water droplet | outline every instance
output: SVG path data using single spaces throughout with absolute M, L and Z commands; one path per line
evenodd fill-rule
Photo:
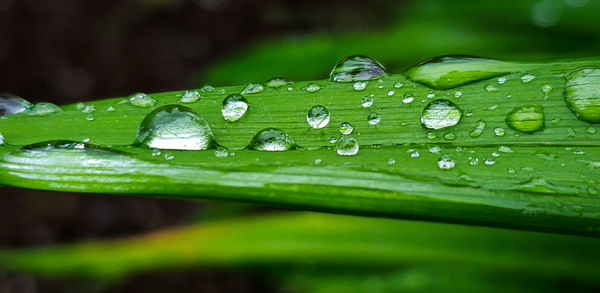
M 373 103 L 373 98 L 370 96 L 364 96 L 361 101 L 361 105 L 366 108 L 371 107 Z
M 496 104 L 493 105 L 486 108 L 483 109 L 485 110 L 493 111 L 496 110 L 498 107 L 498 105 Z
M 507 173 L 510 174 L 514 174 L 516 173 L 516 169 L 511 167 L 507 169 Z
M 390 165 L 394 165 L 396 162 L 396 160 L 392 158 L 389 158 L 387 162 L 389 166 Z
M 554 117 L 551 121 L 551 124 L 554 125 L 558 125 L 562 120 L 561 118 L 557 117 L 555 119 Z
M 423 111 L 421 117 L 421 123 L 425 128 L 430 129 L 437 130 L 450 127 L 456 125 L 460 120 L 462 116 L 462 110 L 454 103 L 448 100 L 443 99 L 439 99 L 433 101 L 426 106 Z
M 95 112 L 96 110 L 94 105 L 85 105 L 81 110 L 82 113 L 89 114 Z
M 258 132 L 252 139 L 248 147 L 248 148 L 252 150 L 263 151 L 283 151 L 296 149 L 296 143 L 283 131 L 279 129 L 275 128 L 267 128 Z
M 473 137 L 477 137 L 481 136 L 485 128 L 486 124 L 487 123 L 483 120 L 480 120 L 476 122 L 475 126 L 471 132 L 470 131 L 470 136 Z
M 495 164 L 496 162 L 494 158 L 492 157 L 488 157 L 484 160 L 484 164 L 490 166 Z
M 355 90 L 360 91 L 365 90 L 366 86 L 366 81 L 358 81 L 353 84 L 354 91 Z
M 253 94 L 262 92 L 264 89 L 263 85 L 258 83 L 251 83 L 247 85 L 241 92 L 242 95 Z
M 398 89 L 398 88 L 402 88 L 404 85 L 402 82 L 398 81 L 396 82 L 395 82 L 393 86 Z
M 203 92 L 211 92 L 215 90 L 216 90 L 213 86 L 209 85 L 204 85 L 200 90 Z
M 435 93 L 431 91 L 428 91 L 426 95 L 427 98 L 433 98 L 435 97 Z
M 180 97 L 179 101 L 182 103 L 193 103 L 199 100 L 201 97 L 200 93 L 197 91 L 185 91 Z
M 277 88 L 285 86 L 291 84 L 292 82 L 288 79 L 281 77 L 274 77 L 276 78 L 272 78 L 267 81 L 266 80 L 265 86 L 268 87 L 273 88 Z
M 41 102 L 36 104 L 32 107 L 26 112 L 25 113 L 29 116 L 46 116 L 61 112 L 62 110 L 60 107 L 54 104 L 45 102 Z
M 462 96 L 462 92 L 461 91 L 457 91 L 454 93 L 454 97 L 456 98 L 460 98 Z
M 411 158 L 416 158 L 420 156 L 420 153 L 417 151 L 415 151 L 410 154 Z
M 110 106 L 106 108 L 107 113 L 108 112 L 112 112 L 115 111 L 115 107 L 114 106 Z
M 414 101 L 414 98 L 410 92 L 406 92 L 403 97 L 402 102 L 405 104 L 410 103 Z
M 380 63 L 369 57 L 362 55 L 354 55 L 345 58 L 338 63 L 333 69 L 330 74 L 330 80 L 337 82 L 345 82 L 362 81 L 380 78 L 386 74 L 386 70 Z
M 341 133 L 344 135 L 348 135 L 352 133 L 353 131 L 353 126 L 348 122 L 344 122 L 340 124 L 339 129 L 340 133 Z
M 455 167 L 455 162 L 451 155 L 445 154 L 438 159 L 438 167 L 443 170 L 447 170 L 451 169 Z
M 531 74 L 527 73 L 529 74 L 525 74 L 522 76 L 520 78 L 523 83 L 528 83 L 534 80 L 536 77 L 535 75 Z
M 145 117 L 138 130 L 134 145 L 140 147 L 181 150 L 206 150 L 217 146 L 211 129 L 206 121 L 195 113 L 189 108 L 179 105 L 167 105 L 156 109 Z
M 497 81 L 499 85 L 500 84 L 504 84 L 506 81 L 507 80 L 506 77 L 498 77 Z
M 431 153 L 436 154 L 438 154 L 441 150 L 442 149 L 438 146 L 434 145 L 434 146 L 429 147 L 428 151 Z
M 168 161 L 171 160 L 175 159 L 175 155 L 171 153 L 165 153 L 163 157 L 164 159 Z
M 4 138 L 1 132 L 0 135 L 0 146 L 3 145 L 4 145 Z
M 225 121 L 234 122 L 240 120 L 245 114 L 249 106 L 246 99 L 242 95 L 236 94 L 231 94 L 224 99 L 222 103 L 221 110 L 222 115 Z
M 505 121 L 508 126 L 515 130 L 526 133 L 533 133 L 542 130 L 544 127 L 544 117 L 543 108 L 540 106 L 523 106 L 521 107 L 517 107 L 507 114 Z
M 94 118 L 93 114 L 87 114 L 86 116 L 86 120 L 88 121 L 92 121 L 96 119 Z
M 545 85 L 542 85 L 541 89 L 544 94 L 544 97 L 546 97 L 551 93 L 553 89 L 551 85 L 547 84 L 543 84 Z
M 160 150 L 158 149 L 154 149 L 153 148 L 152 153 L 151 155 L 155 157 L 158 156 L 160 156 L 162 154 Z
M 570 72 L 567 76 L 566 88 L 564 94 L 567 102 L 572 110 L 578 118 L 584 121 L 592 123 L 600 123 L 600 93 L 599 89 L 600 79 L 600 68 L 585 68 Z
M 500 137 L 505 135 L 505 131 L 504 128 L 500 127 L 496 127 L 495 129 L 494 127 L 494 131 L 495 135 Z
M 321 89 L 320 85 L 313 83 L 311 83 L 306 86 L 306 91 L 311 92 L 316 92 L 320 90 Z
M 510 147 L 506 146 L 500 146 L 498 149 L 499 152 L 506 153 L 513 153 L 513 151 Z
M 131 95 L 129 98 L 129 102 L 133 105 L 137 107 L 147 108 L 148 107 L 153 107 L 157 102 L 157 101 L 148 95 L 144 93 L 138 93 Z
M 377 113 L 374 112 L 369 114 L 367 119 L 369 124 L 372 125 L 378 125 L 376 124 L 380 123 L 381 119 L 380 115 Z
M 331 136 L 329 142 L 333 144 L 337 142 L 337 138 L 335 136 Z
M 395 91 L 393 90 L 391 90 L 387 92 L 387 96 L 391 96 L 395 94 Z
M 443 138 L 447 140 L 453 140 L 457 138 L 455 137 L 457 137 L 455 133 L 451 132 L 444 134 Z
M 15 95 L 7 94 L 0 94 L 0 116 L 15 114 L 23 112 L 29 109 L 33 106 L 31 103 L 26 100 Z
M 345 136 L 340 138 L 336 144 L 336 152 L 338 155 L 345 156 L 353 156 L 357 154 L 359 150 L 359 145 L 357 141 L 352 137 L 348 136 Z
M 228 157 L 229 153 L 227 149 L 223 148 L 217 148 L 215 151 L 215 157 L 222 158 Z
M 498 90 L 494 85 L 490 84 L 489 84 L 485 86 L 485 90 L 488 92 L 497 92 Z
M 591 127 L 587 127 L 586 130 L 586 132 L 590 134 L 595 134 L 597 132 L 595 128 L 590 126 Z
M 323 128 L 328 125 L 328 124 L 330 120 L 330 114 L 327 108 L 321 105 L 318 105 L 311 107 L 308 112 L 306 118 L 308 123 L 312 128 L 317 129 Z
M 426 135 L 428 139 L 433 139 L 437 138 L 437 134 L 436 133 L 432 131 L 428 131 L 426 134 Z
M 479 164 L 479 159 L 475 157 L 468 157 L 469 165 L 474 166 Z
M 443 90 L 454 88 L 462 85 L 484 80 L 508 73 L 514 70 L 515 65 L 511 63 L 471 56 L 461 55 L 447 55 L 433 58 L 425 61 L 411 68 L 406 72 L 406 76 L 413 81 L 421 83 L 432 88 Z

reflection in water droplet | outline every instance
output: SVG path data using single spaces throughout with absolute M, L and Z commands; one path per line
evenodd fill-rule
M 224 99 L 222 103 L 221 109 L 222 115 L 225 121 L 234 122 L 240 120 L 245 114 L 249 106 L 246 99 L 242 95 L 236 94 L 231 94 Z
M 345 58 L 338 63 L 333 69 L 330 74 L 330 80 L 337 82 L 345 82 L 362 81 L 380 78 L 386 74 L 386 70 L 380 63 L 369 57 L 362 55 L 353 55 Z
M 356 140 L 352 137 L 348 136 L 345 136 L 340 138 L 336 144 L 336 152 L 338 155 L 345 156 L 353 156 L 357 154 L 359 150 L 359 145 Z
M 193 103 L 199 100 L 201 97 L 200 93 L 197 91 L 185 91 L 180 97 L 179 101 L 182 103 Z
M 321 105 L 318 105 L 311 107 L 308 112 L 306 118 L 308 123 L 312 128 L 317 129 L 323 128 L 328 125 L 328 124 L 330 120 L 330 114 L 327 108 Z
M 403 97 L 402 102 L 405 104 L 410 103 L 414 101 L 414 98 L 410 92 L 406 92 Z
M 344 122 L 340 124 L 339 129 L 340 133 L 341 133 L 344 135 L 348 135 L 352 133 L 353 131 L 353 126 L 348 122 Z
M 433 58 L 425 61 L 411 68 L 406 72 L 406 76 L 413 81 L 418 82 L 435 89 L 445 90 L 457 87 L 461 85 L 467 84 L 491 78 L 511 72 L 515 68 L 515 64 L 511 63 L 471 56 L 461 55 L 448 55 Z
M 358 81 L 353 84 L 353 86 L 354 90 L 361 91 L 366 89 L 366 81 Z
M 526 74 L 520 77 L 521 81 L 524 83 L 528 83 L 534 80 L 536 77 L 535 75 L 531 74 L 527 73 L 529 74 Z
M 497 81 L 499 85 L 500 84 L 504 84 L 506 81 L 507 80 L 506 77 L 498 77 Z
M 373 99 L 370 95 L 368 96 L 363 97 L 361 101 L 361 105 L 366 108 L 371 107 L 373 103 Z
M 178 105 L 167 105 L 156 109 L 145 118 L 138 129 L 135 141 L 133 146 L 162 149 L 187 150 L 206 150 L 217 146 L 211 129 L 206 121 L 201 117 L 196 114 L 190 109 L 186 107 Z
M 332 144 L 337 142 L 337 138 L 335 136 L 331 136 L 329 142 L 332 143 Z
M 15 114 L 23 112 L 29 109 L 33 106 L 30 102 L 15 95 L 9 94 L 0 94 L 0 116 Z
M 474 129 L 470 132 L 470 136 L 473 137 L 477 137 L 481 136 L 485 128 L 486 124 L 487 123 L 483 120 L 480 120 L 476 122 Z
M 54 104 L 45 102 L 41 102 L 36 104 L 26 112 L 25 113 L 29 116 L 46 116 L 61 112 L 62 110 L 60 107 Z
M 258 83 L 251 83 L 247 85 L 241 92 L 242 95 L 253 94 L 262 92 L 264 89 L 263 85 Z
M 433 101 L 426 106 L 423 111 L 421 117 L 421 123 L 425 128 L 430 129 L 437 130 L 450 127 L 456 125 L 460 120 L 462 116 L 462 110 L 454 103 L 448 100 L 444 99 L 439 99 Z
M 404 85 L 402 82 L 398 81 L 396 82 L 395 82 L 393 86 L 395 87 L 393 88 L 402 88 Z
M 272 78 L 267 81 L 266 80 L 265 86 L 268 87 L 273 88 L 277 88 L 288 85 L 288 84 L 292 83 L 290 80 L 282 77 L 274 77 L 276 78 Z
M 505 131 L 504 128 L 498 127 L 497 126 L 494 130 L 495 135 L 500 137 L 505 135 Z
M 378 113 L 374 113 L 374 112 L 369 114 L 367 119 L 369 124 L 372 125 L 378 125 L 376 124 L 380 123 L 381 119 L 380 115 Z
M 457 138 L 455 137 L 457 137 L 455 133 L 451 132 L 444 134 L 443 138 L 447 140 L 453 140 Z
M 313 83 L 311 83 L 307 85 L 306 90 L 306 91 L 311 92 L 316 92 L 320 90 L 321 89 L 320 85 Z
M 390 90 L 389 92 L 388 90 L 387 96 L 391 96 L 395 94 L 394 90 Z
M 137 107 L 140 107 L 145 108 L 154 106 L 157 102 L 157 101 L 148 95 L 144 93 L 138 93 L 131 95 L 129 98 L 129 102 L 133 105 Z
M 585 68 L 570 72 L 567 76 L 566 88 L 564 93 L 566 101 L 571 109 L 579 119 L 591 123 L 600 123 L 600 68 Z
M 455 167 L 455 162 L 451 155 L 447 154 L 443 154 L 438 160 L 438 167 L 443 170 L 447 170 L 451 169 Z
M 505 121 L 507 125 L 513 129 L 526 133 L 531 133 L 542 130 L 544 127 L 544 117 L 543 108 L 540 106 L 522 106 L 514 109 L 507 114 Z
M 275 128 L 267 128 L 258 132 L 252 139 L 248 147 L 248 148 L 252 150 L 263 151 L 283 151 L 296 149 L 296 143 L 283 131 L 279 129 Z

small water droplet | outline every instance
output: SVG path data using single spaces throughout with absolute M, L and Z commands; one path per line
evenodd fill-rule
M 93 114 L 87 114 L 86 116 L 86 120 L 88 121 L 92 121 L 96 119 L 94 118 Z
M 548 84 L 543 84 L 545 85 L 542 85 L 541 89 L 544 94 L 544 97 L 548 97 L 550 93 L 551 93 L 553 89 L 552 86 Z
M 471 132 L 470 131 L 470 136 L 473 137 L 477 137 L 481 136 L 485 128 L 486 124 L 487 123 L 483 120 L 480 120 L 476 122 L 475 126 Z
M 345 58 L 338 63 L 332 70 L 330 74 L 330 80 L 336 82 L 345 82 L 362 81 L 380 78 L 386 74 L 386 70 L 380 63 L 369 57 L 362 55 L 354 55 Z
M 394 165 L 396 162 L 397 161 L 393 158 L 389 158 L 387 162 L 389 166 L 390 165 Z
M 410 92 L 406 92 L 403 97 L 402 102 L 405 104 L 410 103 L 414 101 L 414 98 Z
M 110 106 L 106 108 L 107 113 L 108 112 L 112 112 L 116 110 L 114 106 Z
M 211 92 L 215 90 L 216 90 L 213 86 L 209 85 L 204 85 L 200 90 L 203 92 Z
M 468 157 L 469 165 L 474 166 L 479 164 L 479 159 L 475 157 Z
M 443 138 L 447 140 L 453 140 L 457 138 L 455 137 L 457 137 L 455 133 L 451 132 L 444 134 Z
M 359 150 L 359 145 L 357 141 L 353 137 L 347 136 L 345 136 L 340 138 L 336 144 L 336 152 L 338 155 L 345 156 L 353 156 L 357 154 Z
M 587 127 L 586 130 L 586 132 L 590 134 L 595 134 L 597 132 L 595 128 L 590 126 L 591 127 Z
M 437 134 L 436 133 L 432 131 L 428 131 L 426 134 L 426 135 L 428 139 L 433 139 L 437 138 Z
M 158 156 L 160 156 L 162 154 L 160 150 L 158 149 L 154 149 L 153 148 L 152 153 L 151 155 L 155 157 Z
M 457 87 L 462 85 L 484 80 L 508 73 L 514 70 L 514 64 L 500 61 L 471 56 L 461 55 L 447 55 L 433 58 L 425 61 L 411 68 L 406 72 L 406 76 L 413 81 L 418 82 L 435 89 L 445 90 Z
M 248 109 L 248 104 L 246 99 L 242 95 L 236 94 L 231 94 L 224 99 L 222 103 L 221 110 L 222 115 L 225 121 L 232 122 L 238 121 L 244 116 Z
M 423 111 L 421 117 L 421 123 L 425 128 L 430 129 L 437 130 L 454 126 L 459 122 L 462 116 L 462 110 L 454 103 L 448 100 L 443 99 L 439 99 L 433 101 L 426 106 Z
M 31 116 L 46 116 L 58 113 L 62 111 L 62 109 L 58 106 L 54 104 L 45 102 L 41 102 L 36 104 L 32 107 L 26 112 L 25 111 L 26 115 Z
M 396 82 L 395 82 L 393 86 L 398 89 L 398 88 L 402 88 L 404 85 L 402 82 L 398 81 Z
M 369 114 L 367 119 L 369 124 L 372 125 L 378 125 L 376 124 L 380 123 L 381 119 L 380 115 L 377 113 L 374 112 Z
M 600 93 L 599 89 L 600 79 L 600 68 L 584 68 L 570 72 L 567 76 L 566 88 L 564 94 L 566 101 L 571 109 L 579 119 L 591 123 L 600 123 Z
M 507 80 L 506 77 L 498 77 L 497 81 L 499 85 L 500 84 L 504 84 L 506 81 Z
M 527 73 L 520 77 L 521 81 L 524 83 L 528 83 L 534 80 L 536 77 L 535 75 Z
M 4 138 L 1 132 L 0 135 L 0 146 L 3 145 L 4 145 Z
M 485 86 L 485 90 L 488 92 L 497 92 L 498 90 L 494 85 L 490 84 L 489 84 Z
M 507 169 L 507 173 L 510 174 L 514 174 L 516 173 L 516 169 L 511 167 Z
M 330 114 L 327 108 L 321 105 L 318 105 L 311 107 L 308 112 L 306 118 L 308 123 L 312 128 L 317 129 L 323 128 L 328 125 L 328 124 L 330 120 Z
M 353 131 L 353 126 L 348 122 L 344 122 L 340 124 L 339 129 L 340 133 L 341 133 L 344 135 L 348 135 L 352 133 Z
M 504 128 L 500 127 L 496 127 L 495 129 L 494 127 L 494 131 L 495 135 L 500 137 L 505 135 L 505 131 Z
M 455 167 L 455 162 L 451 155 L 445 154 L 438 159 L 438 167 L 443 170 L 447 170 L 451 169 Z
M 288 136 L 285 132 L 279 129 L 275 128 L 267 128 L 258 132 L 252 139 L 248 147 L 248 148 L 252 150 L 263 151 L 283 151 L 296 149 L 296 144 L 292 138 Z
M 353 84 L 353 86 L 354 90 L 359 91 L 365 90 L 367 84 L 366 81 L 358 81 Z
M 138 93 L 131 95 L 129 98 L 129 102 L 133 105 L 137 107 L 147 108 L 149 107 L 153 107 L 157 102 L 157 101 L 148 95 L 144 93 Z
M 264 89 L 263 85 L 258 83 L 250 83 L 242 90 L 240 94 L 245 95 L 250 94 L 254 94 L 262 92 Z
M 533 133 L 542 130 L 544 127 L 544 117 L 543 108 L 540 106 L 522 106 L 514 109 L 507 114 L 505 121 L 508 126 L 515 130 L 526 133 Z
M 265 82 L 265 86 L 268 87 L 273 88 L 277 88 L 285 86 L 291 84 L 292 82 L 288 79 L 281 77 L 274 77 L 276 78 L 272 78 Z
M 23 112 L 29 109 L 33 106 L 31 103 L 24 99 L 15 95 L 9 94 L 0 94 L 0 116 L 15 114 Z
M 219 147 L 219 148 L 216 149 L 214 155 L 215 153 L 215 157 L 222 158 L 224 158 L 229 156 L 229 153 L 227 149 Z
M 498 105 L 496 104 L 493 105 L 486 108 L 483 109 L 485 110 L 493 111 L 496 110 L 498 107 Z
M 462 92 L 461 91 L 457 91 L 454 93 L 454 97 L 456 98 L 460 98 L 462 96 Z
M 431 91 L 428 91 L 428 93 L 426 95 L 427 98 L 431 98 L 430 99 L 435 97 L 435 93 Z
M 513 153 L 513 151 L 510 147 L 506 146 L 500 146 L 498 149 L 499 152 L 506 153 Z
M 492 157 L 488 157 L 484 160 L 484 164 L 490 166 L 495 164 L 496 162 L 494 158 Z
M 368 96 L 364 96 L 361 101 L 361 105 L 366 108 L 371 107 L 373 103 L 373 99 L 370 95 Z
M 391 96 L 395 94 L 395 91 L 393 90 L 391 90 L 387 92 L 387 96 Z
M 329 142 L 333 144 L 337 142 L 337 138 L 335 136 L 331 136 L 329 140 Z
M 168 161 L 171 160 L 175 159 L 175 155 L 171 153 L 165 153 L 163 157 L 164 157 L 164 159 Z
M 216 147 L 216 143 L 211 129 L 206 121 L 195 113 L 189 108 L 179 105 L 167 105 L 156 109 L 146 116 L 138 129 L 135 141 L 134 146 L 151 148 L 183 150 L 204 150 Z
M 561 118 L 557 117 L 555 119 L 554 117 L 551 121 L 551 124 L 554 125 L 558 125 L 562 120 Z
M 321 89 L 320 85 L 313 83 L 311 83 L 307 85 L 305 89 L 307 90 L 305 91 L 312 92 L 316 92 L 320 90 Z
M 322 163 L 322 159 L 321 158 L 317 158 L 314 160 L 314 164 L 318 165 Z
M 96 109 L 94 105 L 85 105 L 81 110 L 82 113 L 88 114 L 92 113 L 96 111 Z
M 428 150 L 430 153 L 437 154 L 441 151 L 441 148 L 438 146 L 435 145 L 430 147 L 429 146 Z
M 199 100 L 201 97 L 200 93 L 197 91 L 185 91 L 180 97 L 179 101 L 182 103 L 193 103 Z
M 420 156 L 420 153 L 417 151 L 415 151 L 410 154 L 411 158 L 416 158 Z

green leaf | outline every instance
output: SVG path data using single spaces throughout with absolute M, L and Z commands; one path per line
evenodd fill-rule
M 229 157 L 223 157 L 223 150 L 189 151 L 163 150 L 161 156 L 150 149 L 131 147 L 141 122 L 153 109 L 170 104 L 178 104 L 182 92 L 151 94 L 157 104 L 147 108 L 137 107 L 120 98 L 91 102 L 96 110 L 90 114 L 90 107 L 64 106 L 62 112 L 43 117 L 15 114 L 0 120 L 0 129 L 7 145 L 0 147 L 0 184 L 40 189 L 144 195 L 197 199 L 206 198 L 235 200 L 314 210 L 490 225 L 596 236 L 600 235 L 600 201 L 598 196 L 600 136 L 590 124 L 581 120 L 568 108 L 562 95 L 567 73 L 579 67 L 600 67 L 600 59 L 587 59 L 538 63 L 502 63 L 510 73 L 502 76 L 507 81 L 499 83 L 496 78 L 463 85 L 450 90 L 435 90 L 410 81 L 402 75 L 391 75 L 380 80 L 367 81 L 366 90 L 355 90 L 352 83 L 337 83 L 326 81 L 297 82 L 283 88 L 267 88 L 263 91 L 246 95 L 249 107 L 244 117 L 236 122 L 225 122 L 219 109 L 227 94 L 242 92 L 243 87 L 227 87 L 205 93 L 197 102 L 185 105 L 207 120 L 218 144 L 229 149 Z M 462 117 L 456 126 L 435 131 L 426 131 L 421 124 L 421 113 L 427 104 L 437 98 L 450 100 L 462 109 Z M 259 130 L 270 127 L 281 129 L 300 146 L 294 150 L 279 152 L 264 152 L 245 149 Z M 543 107 L 545 128 L 532 134 L 516 131 L 506 125 L 506 114 L 523 105 Z M 330 137 L 342 137 L 337 127 L 343 122 L 349 122 L 355 127 L 352 135 L 361 146 L 357 156 L 338 156 L 330 141 Z M 90 144 L 108 146 L 53 150 L 45 153 L 31 148 L 20 149 L 24 145 L 59 139 L 80 141 L 89 140 Z M 316 105 L 325 105 L 331 115 L 328 127 L 313 130 L 306 121 L 307 110 Z M 363 109 L 361 98 L 373 94 L 374 104 Z M 313 93 L 305 90 L 309 83 L 318 83 L 322 89 Z M 376 112 L 382 121 L 375 126 L 366 122 Z M 480 129 L 483 120 L 486 124 L 480 135 L 471 135 L 474 129 Z M 406 101 L 407 92 L 415 99 L 411 103 Z M 462 75 L 453 73 L 452 78 L 460 79 Z

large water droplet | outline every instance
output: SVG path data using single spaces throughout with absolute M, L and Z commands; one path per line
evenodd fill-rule
M 341 133 L 344 135 L 348 135 L 352 133 L 354 128 L 353 127 L 349 122 L 344 122 L 340 124 L 339 129 L 340 133 Z
M 448 100 L 444 99 L 439 99 L 431 102 L 425 107 L 422 113 L 421 118 L 421 122 L 424 127 L 428 129 L 438 130 L 456 125 L 460 120 L 462 116 L 462 110 L 454 103 Z
M 566 88 L 564 94 L 567 102 L 569 106 L 579 119 L 592 123 L 600 123 L 600 68 L 586 68 L 573 71 L 567 75 Z
M 281 151 L 292 150 L 297 147 L 295 142 L 283 131 L 279 129 L 273 128 L 267 128 L 258 132 L 252 139 L 248 147 L 248 148 L 252 150 L 263 151 Z
M 312 107 L 311 107 L 308 112 L 306 118 L 308 123 L 312 128 L 317 129 L 323 128 L 328 125 L 328 124 L 330 120 L 330 116 L 329 112 L 327 108 L 321 105 L 317 105 Z
M 251 83 L 247 85 L 241 92 L 242 95 L 253 94 L 262 92 L 264 89 L 263 85 L 262 85 L 258 83 Z
M 222 115 L 225 121 L 232 122 L 237 121 L 243 117 L 246 112 L 248 108 L 248 104 L 246 99 L 242 95 L 236 94 L 231 94 L 224 99 L 222 105 L 221 109 Z
M 30 116 L 46 116 L 61 112 L 62 111 L 60 107 L 54 104 L 45 102 L 41 102 L 36 104 L 26 112 L 25 113 Z
M 129 97 L 129 101 L 132 105 L 145 108 L 154 106 L 157 102 L 157 101 L 148 95 L 144 93 L 137 93 L 135 94 L 134 94 Z
M 357 154 L 359 150 L 359 145 L 357 141 L 353 137 L 347 136 L 345 136 L 340 138 L 336 144 L 336 152 L 338 155 L 345 156 L 353 156 Z
M 337 82 L 347 82 L 362 81 L 374 79 L 384 76 L 386 72 L 385 68 L 380 63 L 369 57 L 362 55 L 353 55 L 345 58 L 338 63 L 333 69 L 330 74 L 330 80 Z
M 0 116 L 15 114 L 23 112 L 31 108 L 32 104 L 26 100 L 19 97 L 15 95 L 7 94 L 0 94 Z
M 471 56 L 463 55 L 447 55 L 429 59 L 411 68 L 406 72 L 406 76 L 413 81 L 421 83 L 432 88 L 444 90 L 454 88 L 466 84 L 484 80 L 506 74 L 514 70 L 515 65 L 511 63 Z
M 542 130 L 544 127 L 544 117 L 543 108 L 540 106 L 522 106 L 514 109 L 507 114 L 505 121 L 507 125 L 513 129 L 526 133 L 531 133 Z
M 179 105 L 167 105 L 156 109 L 145 118 L 138 129 L 134 146 L 141 146 L 149 148 L 183 150 L 206 150 L 217 146 L 211 129 L 206 121 L 195 113 L 189 108 Z
M 288 84 L 292 83 L 290 80 L 282 77 L 274 77 L 276 78 L 272 78 L 265 82 L 265 86 L 268 87 L 273 88 L 277 88 L 288 85 Z

